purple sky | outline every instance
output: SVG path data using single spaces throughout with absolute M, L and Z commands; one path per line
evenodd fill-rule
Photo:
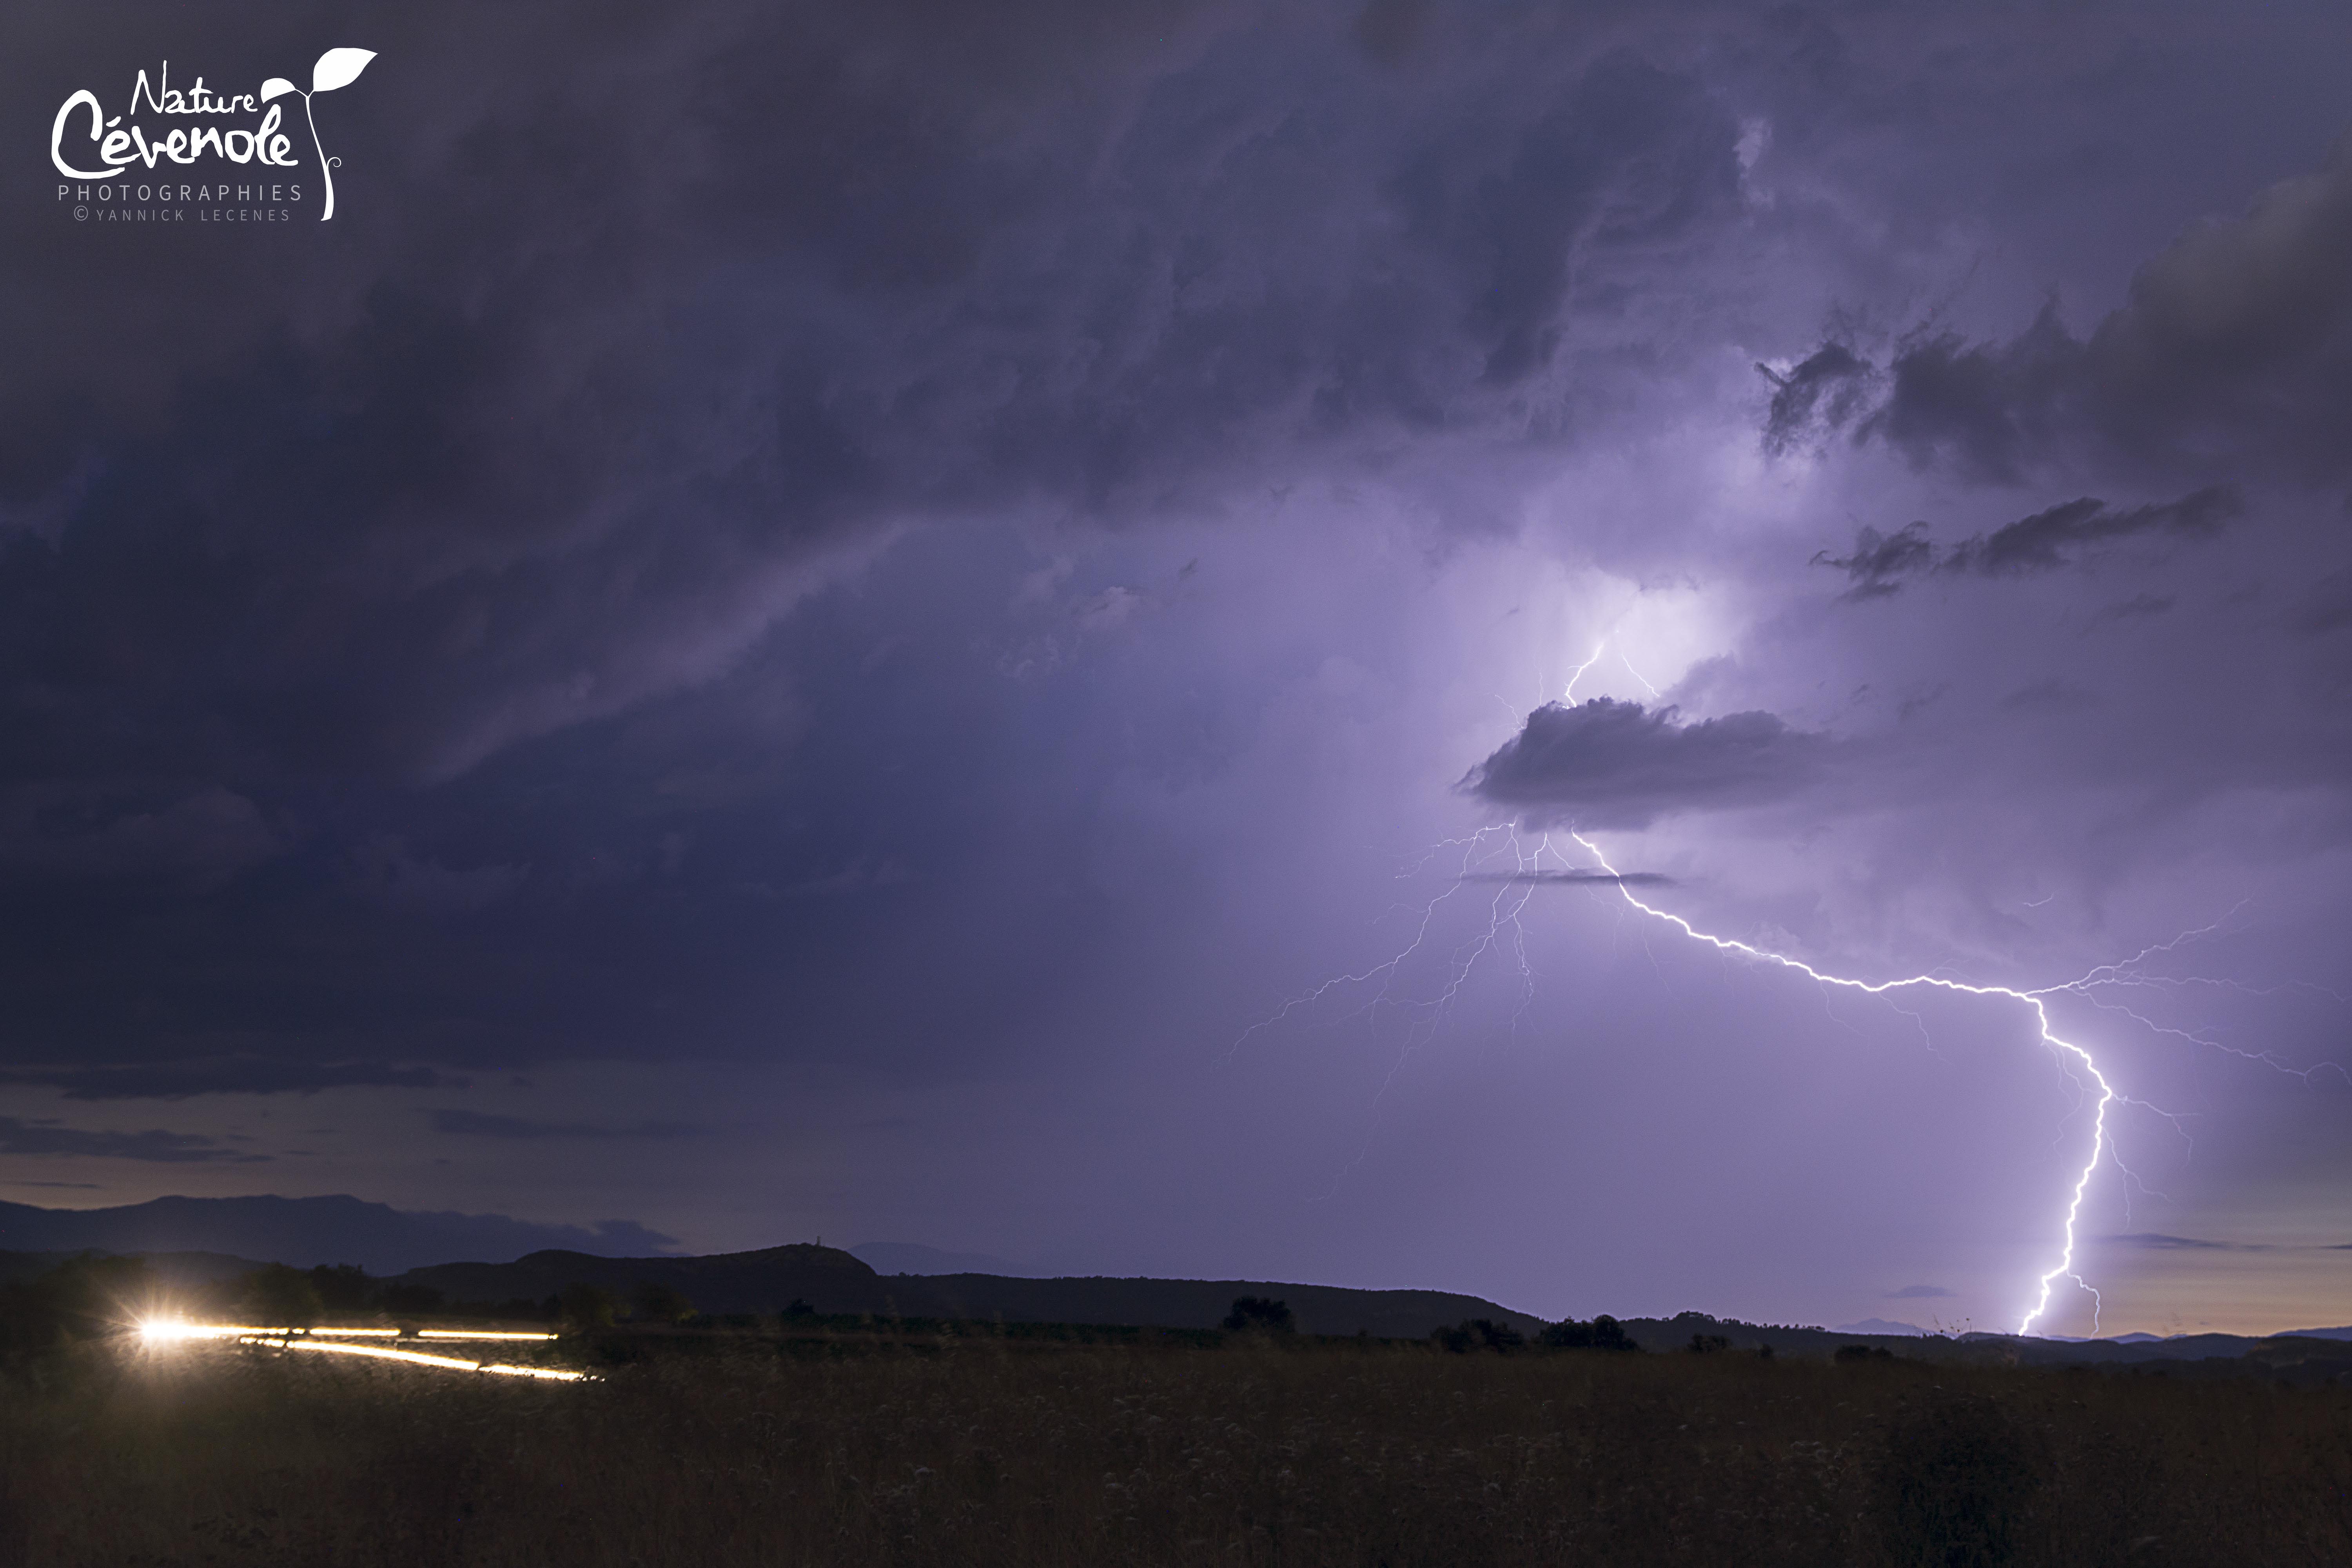
M 1240 1275 L 1475 1290 L 1527 1310 L 2011 1326 L 2057 1258 L 2097 1096 L 2018 1001 L 1915 989 L 1873 997 L 1696 942 L 1572 868 L 1641 871 L 1643 902 L 1830 973 L 2051 991 L 2048 1016 L 2116 1089 L 2075 1251 L 2108 1331 L 2352 1322 L 2352 13 L 2328 5 L 1090 5 L 127 6 L 9 16 L 0 282 L 0 1198 L 87 1206 L 172 1194 L 326 1193 L 561 1222 L 641 1221 L 700 1251 L 804 1239 L 919 1242 L 1063 1271 Z M 85 86 L 118 114 L 140 68 L 244 92 L 340 45 L 378 51 L 363 77 L 311 105 L 337 172 L 333 222 L 80 221 L 44 157 L 57 106 Z M 2062 1280 L 2042 1327 L 2090 1332 L 2091 1295 Z

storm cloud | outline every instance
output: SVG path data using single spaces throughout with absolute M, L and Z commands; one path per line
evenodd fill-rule
M 455 1109 L 440 1109 L 426 1113 L 433 1130 L 437 1133 L 502 1139 L 675 1139 L 700 1137 L 714 1131 L 707 1124 L 646 1121 L 623 1125 L 548 1121 Z
M 1533 885 L 1667 887 L 1675 885 L 1675 879 L 1662 873 L 1649 872 L 1614 873 L 1574 869 L 1569 870 L 1542 870 L 1466 874 L 1459 879 L 1465 881 Z
M 0 1083 L 56 1088 L 69 1100 L 105 1100 L 138 1099 L 179 1100 L 200 1095 L 226 1094 L 254 1095 L 314 1094 L 325 1089 L 353 1087 L 413 1089 L 465 1087 L 465 1081 L 424 1067 L 404 1067 L 381 1062 L 295 1063 L 256 1059 L 241 1061 L 192 1061 L 116 1067 L 62 1067 L 0 1071 Z
M 133 1132 L 74 1129 L 50 1120 L 0 1117 L 0 1153 L 26 1156 L 60 1156 L 120 1160 L 155 1163 L 262 1163 L 271 1156 L 227 1147 L 209 1137 L 155 1129 Z
M 1737 118 L 1687 63 L 1630 45 L 1613 24 L 1557 37 L 1501 77 L 1444 62 L 1491 23 L 1423 29 L 1173 3 L 1120 15 L 1049 3 L 989 19 L 909 3 L 848 15 L 816 5 L 698 7 L 690 26 L 593 5 L 556 26 L 396 9 L 237 8 L 123 39 L 53 17 L 14 19 L 6 51 L 25 74 L 123 99 L 138 68 L 225 73 L 312 47 L 320 26 L 378 52 L 331 110 L 347 153 L 335 219 L 272 251 L 228 239 L 157 259 L 93 244 L 100 226 L 34 226 L 0 265 L 11 290 L 46 303 L 8 328 L 15 376 L 0 403 L 0 922 L 30 928 L 0 1021 L 0 1058 L 265 1056 L 519 1060 L 645 1038 L 649 986 L 703 1049 L 756 1032 L 766 1009 L 697 929 L 741 889 L 904 895 L 917 873 L 887 844 L 766 854 L 748 799 L 827 786 L 795 757 L 847 680 L 811 610 L 917 536 L 933 562 L 1034 529 L 1103 539 L 1257 513 L 1265 494 L 1429 443 L 1558 451 L 1611 413 L 1578 367 L 1649 339 L 1644 276 L 1705 252 L 1743 225 Z M 1026 669 L 1131 632 L 1142 597 L 1112 584 Z M 144 1025 L 85 1005 L 88 965 Z M 320 961 L 293 978 L 268 960 L 297 931 Z M 858 1010 L 850 983 L 803 1011 Z M 583 928 L 621 962 L 581 962 Z M 822 920 L 763 912 L 779 932 Z M 129 942 L 98 937 L 140 910 Z
M 1642 704 L 1601 698 L 1571 706 L 1551 703 L 1529 714 L 1520 732 L 1467 774 L 1463 786 L 1479 799 L 1521 810 L 1533 819 L 1602 826 L 1639 826 L 1675 812 L 1760 805 L 1784 797 L 1820 776 L 1835 744 L 1826 737 L 1792 729 L 1770 712 L 1748 711 L 1685 724 L 1673 707 L 1651 711 Z
M 1973 341 L 1948 330 L 1923 330 L 1898 344 L 1883 368 L 1868 365 L 1840 342 L 1828 342 L 1782 379 L 1763 428 L 1767 446 L 1782 450 L 1806 430 L 1851 424 L 1858 439 L 1885 441 L 1920 467 L 1942 465 L 1971 479 L 2014 485 L 2040 474 L 2105 465 L 2143 474 L 2214 474 L 2252 463 L 2304 483 L 2340 483 L 2352 475 L 2352 458 L 2335 418 L 2352 385 L 2352 137 L 2345 138 L 2319 169 L 2270 184 L 2239 216 L 2200 221 L 2136 270 L 2124 302 L 2078 336 L 2048 307 L 2022 331 L 2004 341 Z M 1874 405 L 1859 390 L 1875 381 L 1885 391 Z
M 1845 596 L 1863 600 L 1897 593 L 1904 579 L 1931 573 L 1997 577 L 2053 571 L 2078 560 L 2086 548 L 2148 533 L 2208 539 L 2243 512 L 2243 501 L 2233 488 L 2215 485 L 2170 501 L 2118 509 L 2089 496 L 2059 504 L 1937 552 L 1919 521 L 1888 535 L 1865 528 L 1859 532 L 1853 552 L 1839 558 L 1819 552 L 1812 562 L 1844 573 L 1853 584 Z

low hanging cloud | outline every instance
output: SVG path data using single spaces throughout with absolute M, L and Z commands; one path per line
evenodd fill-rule
M 1457 878 L 1456 881 L 1533 885 L 1585 885 L 1660 887 L 1675 886 L 1675 879 L 1662 873 L 1649 872 L 1612 873 L 1577 869 L 1514 872 L 1469 873 Z
M 137 1065 L 30 1068 L 0 1073 L 0 1085 L 58 1088 L 68 1100 L 103 1100 L 144 1099 L 177 1100 L 207 1094 L 310 1094 L 334 1088 L 464 1088 L 467 1081 L 425 1067 L 364 1061 L 324 1064 L 236 1059 Z
M 1640 826 L 1675 811 L 1759 805 L 1784 797 L 1818 777 L 1833 742 L 1824 736 L 1793 729 L 1774 714 L 1751 710 L 1685 724 L 1674 707 L 1650 710 L 1642 704 L 1602 698 L 1572 706 L 1551 703 L 1529 714 L 1521 731 L 1469 773 L 1462 786 L 1479 799 L 1521 810 L 1529 819 L 1571 822 L 1595 826 Z
M 646 1121 L 625 1125 L 541 1121 L 523 1118 L 451 1109 L 432 1110 L 428 1114 L 434 1131 L 442 1134 L 515 1140 L 558 1139 L 673 1139 L 700 1137 L 716 1130 L 704 1123 Z
M 2053 571 L 2079 560 L 2083 550 L 2140 535 L 2165 534 L 2186 538 L 2210 538 L 2244 511 L 2242 497 L 2233 487 L 2212 485 L 2171 501 L 2116 509 L 2098 498 L 2084 497 L 2040 511 L 1940 552 L 1926 536 L 1927 523 L 1918 521 L 1889 535 L 1866 527 L 1859 531 L 1853 552 L 1842 557 L 1817 552 L 1811 562 L 1843 573 L 1853 584 L 1843 597 L 1858 600 L 1893 595 L 1911 578 L 1932 574 L 1985 577 L 2025 575 Z
M 270 1156 L 232 1150 L 207 1137 L 154 1129 L 135 1132 L 73 1129 L 51 1120 L 0 1117 L 0 1154 L 100 1157 L 170 1163 L 266 1162 Z

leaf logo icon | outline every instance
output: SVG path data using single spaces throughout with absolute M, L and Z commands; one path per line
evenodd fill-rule
M 335 47 L 324 52 L 314 65 L 311 92 L 327 91 L 345 86 L 356 79 L 374 56 L 373 51 L 350 47 Z
M 341 161 L 323 154 L 310 105 L 313 94 L 339 89 L 356 79 L 375 56 L 374 51 L 352 47 L 334 47 L 324 52 L 314 64 L 311 89 L 307 94 L 285 78 L 270 78 L 261 86 L 260 100 L 266 102 L 290 91 L 305 98 L 306 118 L 310 123 L 325 182 L 325 201 L 320 221 L 332 219 L 335 197 L 331 169 Z

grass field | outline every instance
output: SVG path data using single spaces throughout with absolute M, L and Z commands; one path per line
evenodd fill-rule
M 1293 1342 L 1203 1347 L 818 1339 L 719 1334 L 648 1342 L 667 1350 L 609 1370 L 603 1383 L 552 1386 L 216 1349 L 157 1359 L 100 1352 L 0 1402 L 0 1563 L 123 1568 L 151 1563 L 695 1565 L 1106 1563 L 1325 1564 L 2341 1563 L 2352 1561 L 2352 1394 L 2240 1382 L 1687 1354 L 1447 1353 L 1420 1346 Z

